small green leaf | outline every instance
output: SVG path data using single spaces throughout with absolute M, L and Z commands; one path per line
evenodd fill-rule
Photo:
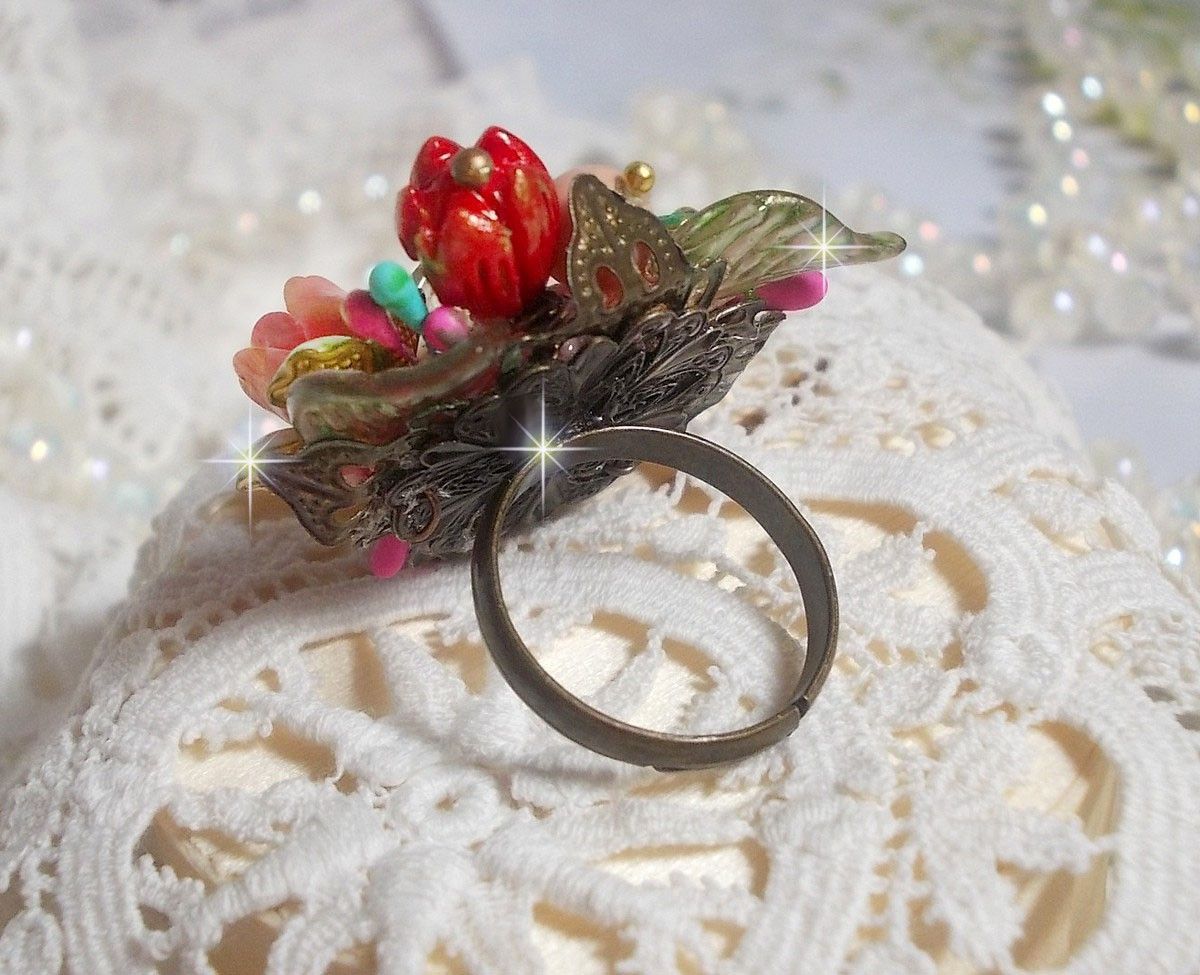
M 878 261 L 899 255 L 907 245 L 902 237 L 890 232 L 856 233 L 811 199 L 783 191 L 766 190 L 741 193 L 719 201 L 687 217 L 670 231 L 690 262 L 700 267 L 721 259 L 728 264 L 720 295 L 744 292 L 765 283 L 786 278 L 803 271 Z

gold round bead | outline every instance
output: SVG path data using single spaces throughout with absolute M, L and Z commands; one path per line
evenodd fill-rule
M 631 196 L 639 197 L 648 194 L 654 186 L 655 180 L 655 171 L 649 163 L 637 159 L 626 166 L 621 176 L 621 181 Z
M 453 180 L 460 185 L 477 188 L 485 186 L 493 174 L 494 164 L 490 155 L 480 147 L 466 147 L 458 151 L 451 160 L 450 171 Z

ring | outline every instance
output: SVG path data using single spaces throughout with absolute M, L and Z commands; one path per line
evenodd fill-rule
M 799 585 L 807 620 L 807 644 L 801 676 L 789 703 L 776 714 L 748 727 L 719 734 L 683 735 L 654 731 L 622 722 L 588 705 L 550 677 L 521 638 L 505 606 L 499 572 L 499 548 L 508 513 L 538 474 L 540 462 L 534 457 L 491 496 L 482 513 L 472 552 L 472 588 L 477 619 L 489 652 L 505 679 L 522 700 L 559 733 L 593 751 L 627 763 L 667 770 L 701 769 L 738 761 L 790 736 L 811 705 L 829 673 L 835 653 L 838 624 L 837 592 L 829 559 L 815 531 L 781 490 L 756 468 L 721 446 L 689 433 L 652 427 L 614 426 L 587 431 L 559 444 L 572 452 L 571 466 L 601 461 L 628 460 L 657 463 L 697 477 L 738 503 L 771 537 L 791 567 Z
M 290 278 L 283 288 L 285 309 L 260 317 L 233 366 L 248 397 L 288 422 L 240 452 L 241 486 L 268 490 L 288 504 L 303 527 L 321 544 L 366 546 L 371 573 L 389 579 L 412 561 L 472 556 L 473 596 L 482 633 L 493 659 L 517 694 L 557 731 L 596 752 L 631 764 L 692 770 L 732 762 L 775 744 L 794 731 L 829 674 L 837 640 L 838 601 L 828 557 L 812 528 L 785 495 L 750 463 L 686 430 L 692 419 L 719 403 L 787 316 L 823 300 L 827 268 L 894 258 L 906 245 L 894 232 L 855 232 L 812 199 L 781 190 L 752 190 L 661 215 L 647 208 L 654 168 L 636 160 L 620 175 L 569 171 L 556 182 L 533 150 L 512 133 L 493 125 L 470 147 L 437 135 L 424 142 L 396 202 L 396 230 L 414 270 L 387 259 L 373 265 L 363 288 L 346 291 L 320 276 Z M 807 644 L 801 676 L 789 703 L 771 718 L 729 733 L 686 736 L 641 729 L 601 713 L 567 691 L 541 667 L 514 627 L 503 599 L 497 558 L 501 537 L 594 495 L 640 462 L 658 462 L 704 481 L 736 500 L 766 530 L 795 572 L 807 617 Z M 546 456 L 560 448 L 583 452 L 581 462 L 546 470 Z M 526 491 L 536 471 L 540 492 Z

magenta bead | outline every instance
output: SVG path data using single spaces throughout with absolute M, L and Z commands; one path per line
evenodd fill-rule
M 368 291 L 360 289 L 348 293 L 344 301 L 344 317 L 350 333 L 360 339 L 376 342 L 394 354 L 408 361 L 412 361 L 414 348 L 411 340 L 397 329 L 386 310 L 376 303 Z
M 394 535 L 386 535 L 375 542 L 369 553 L 369 566 L 373 574 L 378 578 L 387 579 L 397 574 L 406 565 L 412 547 L 408 542 Z
M 344 481 L 349 487 L 354 488 L 360 486 L 372 477 L 374 473 L 373 468 L 363 465 L 352 465 L 345 465 L 340 468 L 340 475 Z
M 469 333 L 469 325 L 466 315 L 459 309 L 449 306 L 440 306 L 429 312 L 423 323 L 422 333 L 430 350 L 437 353 L 443 352 L 466 339 Z
M 794 311 L 806 309 L 819 303 L 827 294 L 828 286 L 824 273 L 818 271 L 805 271 L 791 277 L 757 286 L 756 291 L 768 309 L 779 311 Z

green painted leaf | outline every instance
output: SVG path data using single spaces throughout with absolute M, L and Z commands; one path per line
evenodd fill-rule
M 473 400 L 494 388 L 499 379 L 540 349 L 550 348 L 588 325 L 586 318 L 560 325 L 566 299 L 548 291 L 542 300 L 517 320 L 473 331 L 470 338 L 440 354 L 427 356 L 413 365 L 394 367 L 371 373 L 353 369 L 322 369 L 298 376 L 287 391 L 287 407 L 294 429 L 306 444 L 333 439 L 346 439 L 368 444 L 387 443 L 404 433 L 415 415 L 436 406 Z
M 906 246 L 904 239 L 892 232 L 860 233 L 851 230 L 816 202 L 800 195 L 767 189 L 736 194 L 689 215 L 670 231 L 691 263 L 702 266 L 721 259 L 728 264 L 720 295 L 743 292 L 765 283 L 790 277 L 802 271 L 878 261 L 899 255 Z
M 497 368 L 513 341 L 508 335 L 480 336 L 456 346 L 441 355 L 428 357 L 417 364 L 386 369 L 372 374 L 357 370 L 319 370 L 299 376 L 289 389 L 287 406 L 294 428 L 306 444 L 328 439 L 348 439 L 370 444 L 386 443 L 404 432 L 412 415 L 431 405 L 471 398 L 494 384 Z

